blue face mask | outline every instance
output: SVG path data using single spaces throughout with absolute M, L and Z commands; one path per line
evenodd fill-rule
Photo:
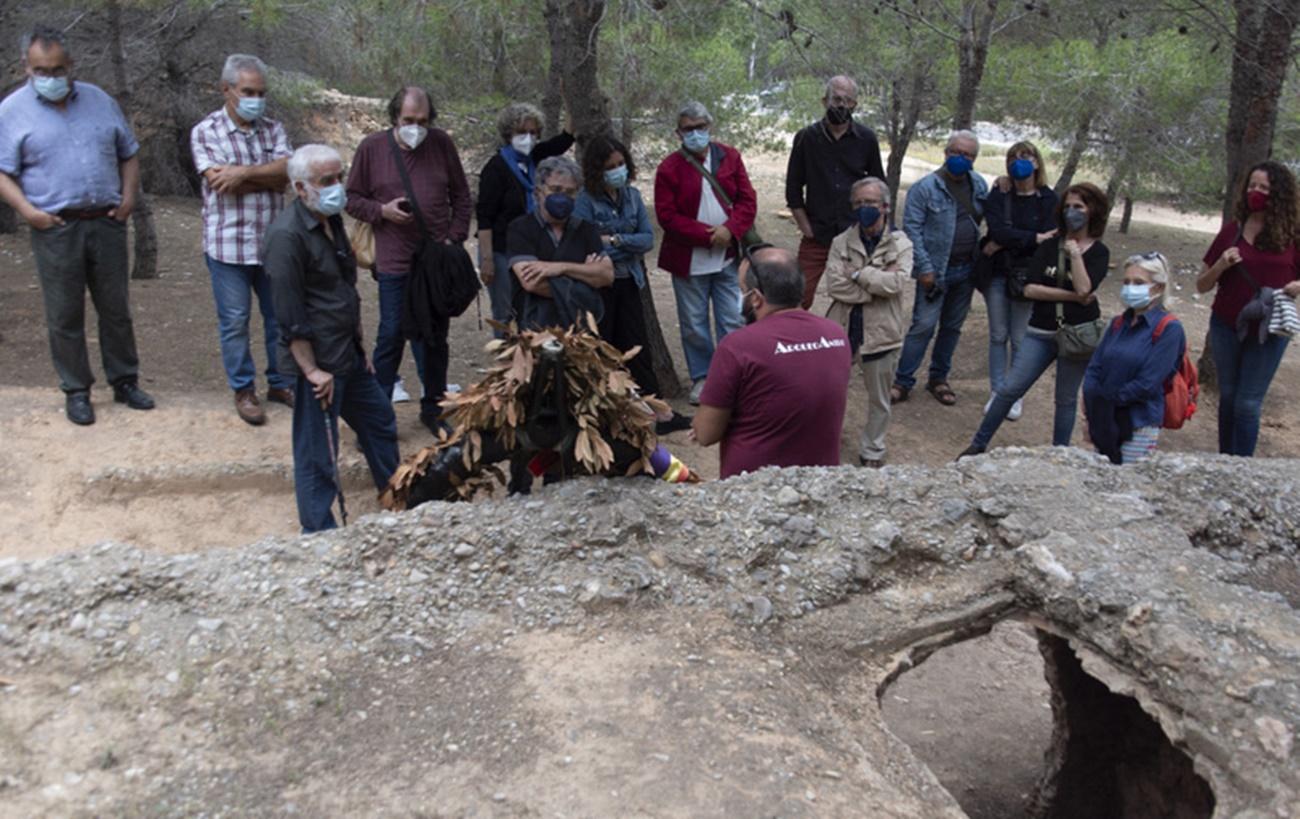
M 1149 305 L 1152 300 L 1150 284 L 1126 284 L 1122 286 L 1120 297 L 1123 303 L 1128 307 L 1134 309 L 1141 309 Z
M 953 155 L 947 157 L 945 161 L 945 166 L 948 172 L 954 176 L 962 176 L 967 174 L 971 171 L 973 164 L 971 160 L 963 155 Z
M 67 77 L 48 77 L 34 76 L 33 81 L 34 89 L 39 96 L 51 102 L 61 102 L 70 92 L 70 83 Z
M 695 153 L 703 152 L 710 143 L 710 136 L 708 128 L 700 128 L 682 133 L 682 142 L 688 151 Z
M 624 164 L 610 170 L 605 170 L 603 174 L 604 181 L 607 186 L 613 188 L 623 188 L 627 183 L 629 177 L 627 166 Z
M 265 98 L 257 97 L 241 97 L 238 102 L 237 108 L 237 112 L 240 117 L 247 122 L 252 122 L 262 117 L 265 110 L 266 102 Z
M 316 195 L 317 200 L 313 209 L 324 216 L 331 216 L 341 213 L 346 202 L 346 192 L 345 187 L 341 182 L 317 190 Z
M 882 212 L 879 208 L 872 206 L 860 206 L 855 212 L 859 225 L 865 230 L 871 230 L 880 218 Z
M 575 202 L 574 198 L 566 194 L 560 193 L 554 193 L 547 196 L 544 202 L 544 206 L 547 213 L 553 218 L 557 220 L 564 220 L 568 218 L 574 210 Z
M 1010 163 L 1008 170 L 1012 179 L 1019 181 L 1031 177 L 1035 171 L 1034 163 L 1029 159 L 1019 158 Z

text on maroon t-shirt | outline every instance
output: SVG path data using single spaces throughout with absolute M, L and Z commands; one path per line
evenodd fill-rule
M 714 354 L 701 398 L 702 405 L 732 410 L 730 420 L 721 444 L 720 473 L 723 478 L 769 466 L 834 466 L 839 464 L 839 443 L 851 370 L 851 354 L 846 335 L 839 324 L 799 309 L 772 314 L 725 337 Z

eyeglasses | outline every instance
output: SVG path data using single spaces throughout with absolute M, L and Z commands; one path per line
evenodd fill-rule
M 841 106 L 851 107 L 856 106 L 858 100 L 854 97 L 850 96 L 833 95 L 827 100 L 834 106 Z
M 1160 251 L 1152 251 L 1138 255 L 1142 260 L 1158 260 L 1163 263 L 1168 262 L 1166 258 Z

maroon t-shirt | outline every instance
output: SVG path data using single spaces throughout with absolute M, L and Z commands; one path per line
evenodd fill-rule
M 1242 255 L 1242 263 L 1224 272 L 1219 279 L 1212 307 L 1213 314 L 1230 327 L 1235 327 L 1238 315 L 1254 295 L 1254 288 L 1240 268 L 1244 267 L 1258 286 L 1279 289 L 1300 277 L 1300 255 L 1294 243 L 1282 252 L 1268 252 L 1260 250 L 1243 238 L 1237 240 L 1238 226 L 1235 221 L 1229 221 L 1221 229 L 1203 258 L 1206 265 L 1213 265 L 1226 249 L 1235 245 Z
M 731 410 L 730 422 L 721 444 L 720 469 L 722 479 L 767 466 L 834 466 L 839 464 L 839 445 L 851 370 L 851 353 L 845 332 L 838 323 L 801 310 L 789 310 L 768 316 L 723 338 L 714 354 L 701 398 L 702 405 Z
M 407 274 L 423 241 L 416 221 L 401 225 L 381 218 L 382 205 L 394 199 L 406 196 L 406 190 L 393 156 L 389 135 L 391 128 L 371 134 L 363 139 L 354 155 L 347 183 L 347 211 L 353 218 L 373 224 L 376 256 L 375 271 L 387 274 Z M 435 239 L 462 242 L 468 237 L 473 204 L 465 174 L 455 146 L 448 134 L 440 129 L 430 128 L 425 140 L 414 150 L 399 150 L 427 227 Z

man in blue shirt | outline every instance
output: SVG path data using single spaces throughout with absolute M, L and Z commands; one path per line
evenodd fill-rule
M 911 325 L 904 342 L 891 393 L 893 404 L 906 400 L 916 381 L 915 374 L 938 327 L 925 388 L 943 405 L 953 405 L 957 398 L 947 380 L 974 289 L 972 277 L 988 185 L 973 167 L 979 151 L 978 137 L 970 131 L 955 131 L 946 144 L 944 165 L 913 185 L 907 195 L 904 213 L 904 229 L 913 245 L 916 292 Z
M 99 87 L 72 79 L 72 61 L 60 31 L 39 27 L 23 39 L 23 55 L 28 82 L 0 103 L 0 197 L 27 221 L 43 295 L 51 354 L 66 397 L 67 416 L 74 424 L 89 425 L 95 418 L 89 392 L 93 383 L 85 337 L 84 293 L 88 287 L 98 312 L 100 346 L 105 373 L 117 402 L 142 410 L 153 409 L 153 399 L 138 386 L 138 360 L 128 297 L 127 221 L 134 206 L 139 176 L 138 145 L 117 103 Z

